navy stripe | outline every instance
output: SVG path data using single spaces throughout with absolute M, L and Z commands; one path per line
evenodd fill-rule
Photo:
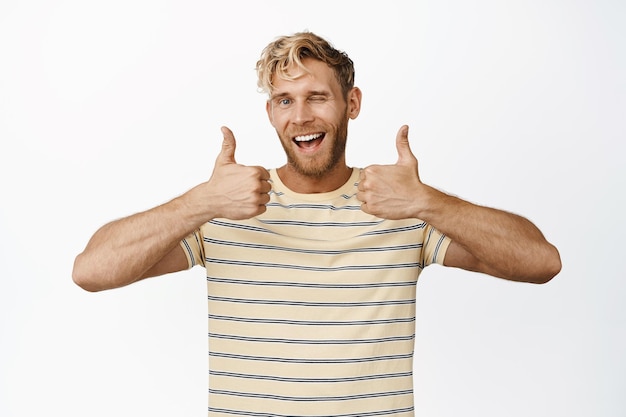
M 224 302 L 248 304 L 271 305 L 284 305 L 310 307 L 365 307 L 382 306 L 415 304 L 415 299 L 398 300 L 373 301 L 357 302 L 311 302 L 299 301 L 277 300 L 249 299 L 245 299 L 225 297 L 208 296 L 208 301 L 219 302 Z
M 267 203 L 265 207 L 272 207 L 288 209 L 316 209 L 336 211 L 345 210 L 350 210 L 352 211 L 361 209 L 360 205 L 335 206 L 330 204 L 326 205 L 316 204 L 311 203 L 289 204 L 283 204 L 275 202 Z M 352 197 L 345 195 L 341 196 L 346 199 L 350 199 Z
M 398 336 L 370 339 L 350 339 L 342 340 L 338 339 L 334 340 L 314 339 L 289 339 L 275 338 L 253 337 L 212 333 L 208 333 L 208 337 L 218 339 L 257 343 L 273 343 L 290 344 L 313 345 L 339 345 L 364 344 L 410 341 L 414 339 L 416 335 L 404 336 Z
M 380 325 L 415 322 L 415 317 L 398 318 L 390 319 L 367 320 L 359 321 L 318 321 L 270 319 L 250 318 L 225 316 L 209 314 L 208 318 L 212 320 L 223 321 L 243 322 L 250 323 L 273 324 L 298 325 L 305 326 L 347 326 Z
M 293 226 L 318 227 L 337 227 L 341 228 L 356 227 L 366 227 L 375 226 L 381 224 L 386 220 L 373 221 L 353 222 L 312 222 L 289 220 L 262 220 L 258 219 L 264 224 L 272 225 Z
M 421 223 L 408 226 L 394 228 L 381 230 L 376 230 L 365 233 L 360 236 L 376 235 L 385 234 L 389 234 L 405 232 L 423 229 L 428 225 L 425 221 Z
M 242 397 L 249 398 L 258 398 L 282 401 L 299 402 L 324 402 L 345 401 L 377 398 L 393 396 L 408 395 L 412 395 L 414 391 L 410 390 L 393 391 L 376 393 L 329 397 L 298 397 L 273 395 L 265 393 L 261 394 L 240 392 L 235 391 L 219 390 L 209 389 L 209 393 L 215 395 L 221 395 Z
M 351 377 L 331 378 L 301 378 L 285 377 L 266 375 L 261 375 L 245 374 L 217 371 L 210 371 L 209 374 L 215 376 L 244 379 L 265 380 L 294 383 L 340 383 L 373 380 L 411 377 L 413 376 L 412 372 L 393 373 L 387 374 L 367 375 Z
M 429 231 L 424 243 L 424 244 L 427 248 L 429 244 L 432 236 L 435 230 L 436 229 L 431 228 Z
M 208 356 L 228 359 L 261 362 L 293 363 L 302 364 L 347 364 L 362 363 L 384 361 L 399 360 L 412 359 L 413 355 L 412 353 L 371 357 L 357 358 L 322 358 L 318 359 L 308 358 L 292 358 L 270 357 L 266 357 L 245 355 L 233 354 L 221 352 L 210 351 Z
M 419 243 L 393 246 L 369 247 L 340 250 L 322 249 L 306 249 L 259 244 L 240 242 L 228 241 L 204 237 L 204 242 L 221 246 L 230 246 L 254 249 L 283 251 L 290 252 L 311 254 L 320 255 L 337 255 L 351 253 L 359 253 L 393 251 L 418 249 L 423 247 L 423 244 Z
M 408 287 L 415 286 L 416 281 L 389 282 L 389 283 L 382 282 L 350 284 L 348 283 L 328 283 L 324 284 L 316 283 L 294 282 L 259 281 L 255 281 L 236 279 L 232 279 L 212 277 L 207 277 L 207 282 L 240 285 L 262 286 L 283 287 L 310 288 L 325 289 L 358 289 L 377 288 Z
M 197 263 L 193 254 L 193 252 L 189 244 L 186 240 L 182 240 L 183 243 L 187 252 L 189 255 L 191 263 L 191 267 L 193 267 L 197 265 Z
M 436 263 L 436 260 L 438 256 L 439 251 L 445 239 L 445 235 L 441 235 L 440 238 L 437 243 L 435 250 L 434 249 L 432 263 Z
M 310 271 L 328 272 L 331 271 L 343 271 L 376 270 L 383 270 L 405 268 L 416 268 L 423 269 L 423 266 L 419 262 L 415 262 L 392 264 L 357 265 L 349 265 L 333 267 L 319 267 L 303 265 L 258 262 L 235 260 L 212 258 L 206 258 L 204 262 L 208 263 L 242 266 L 251 267 L 259 267 L 283 269 L 290 269 Z
M 208 223 L 218 226 L 231 228 L 251 231 L 254 232 L 268 233 L 272 234 L 276 234 L 276 233 L 265 228 L 250 225 L 246 224 L 234 223 L 213 219 Z
M 310 415 L 307 417 L 368 417 L 387 416 L 405 413 L 410 413 L 414 411 L 414 407 L 409 407 L 407 408 L 397 409 L 377 411 L 361 413 L 340 414 L 326 415 Z M 207 411 L 212 412 L 233 415 L 255 417 L 293 417 L 292 415 L 288 415 L 269 413 L 263 413 L 217 408 L 209 407 Z

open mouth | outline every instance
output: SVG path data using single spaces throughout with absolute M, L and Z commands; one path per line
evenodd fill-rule
M 294 137 L 293 140 L 298 147 L 307 149 L 316 147 L 318 145 L 324 140 L 325 134 L 323 133 L 315 133 L 313 134 L 303 135 Z

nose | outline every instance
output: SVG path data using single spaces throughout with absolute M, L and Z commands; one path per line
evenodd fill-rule
M 309 103 L 305 101 L 300 101 L 295 103 L 294 109 L 293 122 L 296 124 L 306 124 L 307 122 L 311 122 L 314 118 L 313 112 Z

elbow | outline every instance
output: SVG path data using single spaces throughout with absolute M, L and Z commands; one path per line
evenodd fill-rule
M 75 284 L 82 289 L 89 292 L 97 292 L 103 290 L 96 285 L 95 285 L 93 281 L 83 275 L 79 274 L 74 270 L 72 274 L 72 279 Z
M 526 257 L 527 262 L 522 262 L 510 270 L 506 271 L 501 271 L 498 275 L 494 274 L 492 275 L 509 280 L 533 284 L 545 284 L 549 282 L 560 273 L 562 266 L 560 256 L 558 250 L 553 246 L 548 243 L 543 251 L 530 254 Z
M 111 263 L 104 264 L 95 260 L 90 254 L 81 253 L 75 259 L 72 272 L 72 279 L 74 283 L 84 290 L 90 292 L 98 292 L 118 288 L 130 284 L 142 278 L 133 279 L 129 274 L 124 274 Z
M 82 259 L 82 255 L 78 255 L 75 260 L 72 272 L 72 281 L 82 289 L 89 292 L 97 292 L 105 289 L 98 285 L 98 280 L 90 270 L 85 264 L 86 262 Z
M 546 284 L 559 274 L 561 270 L 562 266 L 560 255 L 557 249 L 552 245 L 548 244 L 546 251 L 544 260 L 541 264 L 541 267 L 537 274 L 533 278 L 532 283 L 541 284 Z

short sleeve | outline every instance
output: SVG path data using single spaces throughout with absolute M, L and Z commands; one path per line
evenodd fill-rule
M 188 264 L 188 268 L 191 268 L 197 265 L 205 265 L 204 247 L 202 243 L 203 239 L 202 238 L 201 230 L 197 229 L 196 231 L 181 240 L 180 244 L 184 251 L 187 258 Z
M 422 250 L 422 263 L 424 267 L 434 263 L 442 265 L 444 261 L 446 252 L 452 240 L 430 225 L 427 225 L 424 232 L 424 242 Z

